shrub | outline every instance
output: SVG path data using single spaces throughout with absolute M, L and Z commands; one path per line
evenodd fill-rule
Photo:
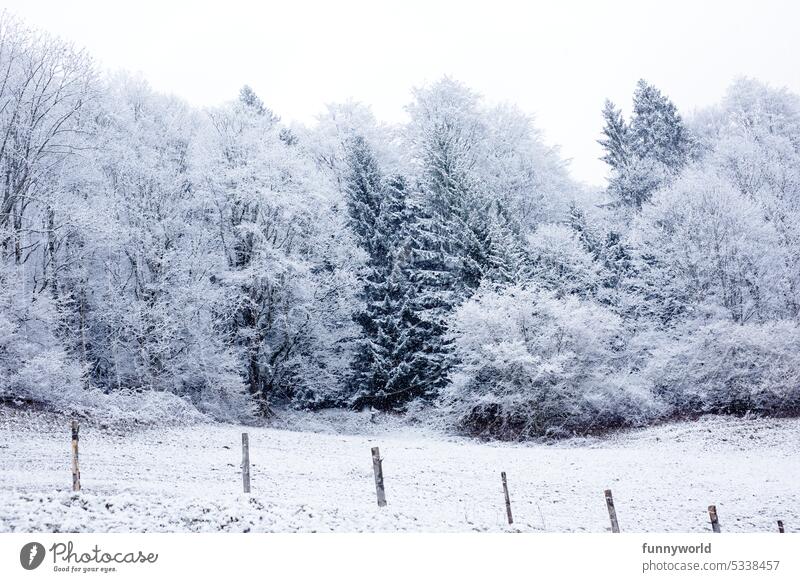
M 573 297 L 557 298 L 549 292 L 517 286 L 499 291 L 483 290 L 458 309 L 453 319 L 452 334 L 458 364 L 451 384 L 441 396 L 441 409 L 450 424 L 468 434 L 507 439 L 547 436 L 558 437 L 596 432 L 610 428 L 642 424 L 658 416 L 661 410 L 651 395 L 625 369 L 624 328 L 619 317 L 601 305 Z
M 646 370 L 646 375 L 656 392 L 670 407 L 673 415 L 680 416 L 707 413 L 742 414 L 751 413 L 783 416 L 800 414 L 800 330 L 796 323 L 786 321 L 739 324 L 729 321 L 719 321 L 681 335 L 656 352 Z

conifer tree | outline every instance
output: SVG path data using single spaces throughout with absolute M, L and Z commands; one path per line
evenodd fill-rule
M 600 246 L 592 229 L 587 222 L 585 212 L 575 202 L 571 202 L 569 206 L 569 214 L 568 221 L 569 225 L 577 235 L 586 250 L 597 260 L 600 253 Z
M 611 168 L 612 172 L 609 179 L 608 192 L 614 198 L 617 205 L 638 210 L 651 196 L 654 191 L 668 183 L 689 161 L 692 148 L 692 140 L 674 104 L 655 87 L 640 79 L 633 97 L 633 112 L 630 122 L 626 123 L 621 113 L 610 101 L 606 101 L 603 111 L 605 122 L 603 132 L 604 138 L 598 141 L 606 151 L 602 158 Z
M 438 216 L 430 214 L 422 206 L 412 206 L 413 219 L 406 238 L 408 279 L 413 293 L 410 304 L 414 315 L 414 334 L 408 348 L 415 354 L 413 365 L 421 396 L 434 396 L 447 385 L 451 358 L 450 340 L 446 337 L 447 327 L 447 317 L 463 295 L 463 284 L 459 279 L 459 269 L 462 265 L 461 257 L 452 254 L 451 232 Z
M 639 80 L 633 99 L 633 112 L 630 124 L 630 143 L 638 158 L 651 158 L 663 164 L 673 172 L 679 171 L 688 161 L 691 148 L 691 139 L 681 117 L 673 103 L 655 87 L 647 83 L 643 80 Z
M 619 171 L 627 165 L 630 155 L 629 133 L 627 124 L 620 109 L 616 108 L 610 100 L 606 100 L 602 113 L 605 123 L 602 132 L 604 137 L 597 142 L 606 150 L 601 159 L 607 163 L 612 169 Z
M 436 379 L 431 383 L 430 335 L 436 326 L 417 312 L 427 312 L 427 283 L 414 276 L 415 262 L 409 258 L 416 240 L 406 184 L 402 176 L 383 180 L 372 150 L 363 138 L 357 136 L 351 141 L 347 159 L 349 168 L 345 184 L 351 226 L 361 246 L 368 254 L 362 297 L 365 305 L 356 318 L 362 330 L 352 368 L 352 389 L 351 404 L 357 408 L 369 406 L 384 410 L 400 408 L 414 398 L 426 395 L 431 388 L 440 385 L 438 357 L 434 375 Z
M 603 246 L 601 256 L 605 275 L 603 283 L 606 288 L 617 289 L 625 277 L 629 275 L 632 269 L 632 257 L 621 236 L 618 232 L 612 230 L 607 233 Z
M 364 317 L 369 323 L 361 340 L 354 365 L 354 391 L 351 401 L 355 408 L 370 406 L 382 410 L 397 409 L 413 398 L 424 394 L 423 378 L 419 376 L 420 357 L 416 350 L 420 343 L 417 339 L 417 321 L 413 309 L 413 287 L 409 285 L 407 274 L 403 268 L 404 258 L 402 249 L 392 253 L 391 268 L 386 279 L 378 280 L 375 276 L 379 270 L 373 270 L 370 279 L 367 283 L 372 299 L 366 306 Z
M 259 116 L 263 116 L 272 123 L 278 123 L 281 119 L 273 113 L 274 112 L 266 106 L 262 100 L 249 85 L 245 85 L 240 89 L 239 96 L 239 102 L 248 108 L 254 113 Z
M 357 135 L 350 139 L 347 155 L 347 173 L 344 186 L 350 220 L 349 224 L 357 239 L 359 244 L 368 254 L 370 263 L 383 262 L 387 259 L 380 256 L 375 245 L 378 240 L 376 229 L 381 202 L 382 177 L 379 170 L 377 162 L 369 146 L 362 136 Z
M 456 281 L 463 298 L 468 297 L 480 284 L 488 266 L 489 226 L 488 220 L 490 207 L 474 171 L 480 149 L 479 142 L 487 130 L 478 113 L 477 96 L 461 84 L 445 77 L 433 86 L 417 93 L 417 101 L 410 109 L 420 172 L 421 205 L 431 220 L 439 223 L 437 229 L 447 229 L 448 235 L 441 238 L 447 245 L 446 252 L 456 259 Z
M 489 206 L 480 194 L 478 190 L 448 157 L 452 154 L 445 146 L 438 151 L 432 151 L 426 160 L 425 182 L 423 186 L 427 211 L 431 214 L 431 219 L 439 223 L 438 228 L 445 230 L 441 239 L 446 246 L 446 251 L 456 259 L 457 282 L 464 297 L 468 297 L 480 284 L 489 266 L 490 226 L 488 219 Z
M 488 257 L 488 265 L 485 276 L 489 281 L 501 285 L 516 284 L 526 279 L 530 274 L 530 262 L 520 230 L 519 225 L 511 218 L 506 210 L 498 200 L 495 205 L 496 210 L 492 217 L 490 227 Z

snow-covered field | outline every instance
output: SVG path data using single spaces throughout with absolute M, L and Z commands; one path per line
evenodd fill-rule
M 716 503 L 723 531 L 775 531 L 775 520 L 783 518 L 789 532 L 800 529 L 800 420 L 753 420 L 710 418 L 621 433 L 598 439 L 577 439 L 551 444 L 513 444 L 483 443 L 389 423 L 370 426 L 369 434 L 339 434 L 330 423 L 320 422 L 321 433 L 216 424 L 124 431 L 87 426 L 81 429 L 82 493 L 71 494 L 68 421 L 61 417 L 40 413 L 0 411 L 0 531 L 271 531 L 609 531 L 603 489 L 612 488 L 622 531 L 708 531 L 707 505 Z M 388 507 L 377 508 L 370 452 L 371 446 L 380 446 L 384 467 Z M 252 495 L 243 495 L 240 470 L 242 430 L 251 435 Z M 515 524 L 507 526 L 499 471 L 507 471 Z

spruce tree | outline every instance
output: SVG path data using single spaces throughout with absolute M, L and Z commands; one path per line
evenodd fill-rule
M 577 235 L 586 251 L 590 253 L 596 260 L 600 254 L 600 246 L 598 243 L 596 235 L 588 223 L 586 217 L 585 212 L 573 201 L 569 206 L 568 224 Z
M 607 233 L 603 246 L 601 256 L 602 263 L 604 270 L 604 277 L 603 284 L 606 288 L 613 289 L 617 289 L 625 277 L 631 273 L 633 261 L 632 256 L 618 232 L 612 230 Z
M 425 132 L 420 144 L 422 173 L 422 194 L 421 205 L 431 221 L 438 222 L 437 229 L 445 231 L 442 237 L 446 252 L 456 259 L 456 283 L 464 299 L 478 288 L 488 267 L 490 238 L 489 218 L 490 206 L 469 169 L 474 162 L 473 121 L 454 112 L 447 107 L 443 107 L 426 120 Z M 457 99 L 459 89 L 451 88 Z
M 270 122 L 275 123 L 279 122 L 280 118 L 274 114 L 272 110 L 265 106 L 264 102 L 261 99 L 249 85 L 245 85 L 240 89 L 239 96 L 239 102 L 248 108 L 257 115 L 266 117 Z
M 383 410 L 398 409 L 414 398 L 425 394 L 424 376 L 419 375 L 423 365 L 418 349 L 420 344 L 416 318 L 413 305 L 414 291 L 403 268 L 404 261 L 403 250 L 392 252 L 391 269 L 385 279 L 380 280 L 376 277 L 378 270 L 374 270 L 368 283 L 373 299 L 366 305 L 365 316 L 370 323 L 360 343 L 356 361 L 354 365 L 354 391 L 351 401 L 355 409 L 369 406 Z
M 349 224 L 356 237 L 359 244 L 368 254 L 370 263 L 385 262 L 386 256 L 382 257 L 374 245 L 381 239 L 380 234 L 375 231 L 381 204 L 382 177 L 376 160 L 370 147 L 361 135 L 355 135 L 349 140 L 346 158 L 347 162 L 347 172 L 345 176 L 344 186 L 349 216 Z
M 364 307 L 356 313 L 355 319 L 361 328 L 361 336 L 352 367 L 351 382 L 355 400 L 362 404 L 365 397 L 375 394 L 380 389 L 376 384 L 380 375 L 376 370 L 381 363 L 374 342 L 379 332 L 378 320 L 381 315 L 378 307 L 384 299 L 385 292 L 384 288 L 388 257 L 386 250 L 389 244 L 383 240 L 383 233 L 377 228 L 381 206 L 382 179 L 377 162 L 367 142 L 361 136 L 355 135 L 348 141 L 346 158 L 347 166 L 344 183 L 350 227 L 359 245 L 367 254 L 361 297 Z
M 666 184 L 688 163 L 693 145 L 691 138 L 674 104 L 655 87 L 640 79 L 633 98 L 633 112 L 630 122 L 626 123 L 621 113 L 610 101 L 606 101 L 603 111 L 604 122 L 603 139 L 599 140 L 605 151 L 602 158 L 612 169 L 607 190 L 617 205 L 637 210 L 651 197 L 653 192 Z
M 633 99 L 633 112 L 630 124 L 630 143 L 638 158 L 651 158 L 663 164 L 673 172 L 679 171 L 689 160 L 691 141 L 689 134 L 675 105 L 655 87 L 647 83 L 643 80 L 639 80 Z
M 423 206 L 415 206 L 413 210 L 414 219 L 411 223 L 406 239 L 407 257 L 406 270 L 412 293 L 410 305 L 414 316 L 414 332 L 408 347 L 414 355 L 412 366 L 417 379 L 420 396 L 434 396 L 448 384 L 448 374 L 452 359 L 450 341 L 447 337 L 447 316 L 460 301 L 463 296 L 463 282 L 458 279 L 463 258 L 453 254 L 451 240 L 452 232 L 441 220 L 440 216 L 427 212 Z
M 397 410 L 414 398 L 429 395 L 430 390 L 441 385 L 441 358 L 432 354 L 430 337 L 432 333 L 441 334 L 436 322 L 426 316 L 430 309 L 427 284 L 415 275 L 416 261 L 411 259 L 416 239 L 406 183 L 402 176 L 384 180 L 369 146 L 361 136 L 350 141 L 347 159 L 349 167 L 345 182 L 351 228 L 368 256 L 363 282 L 363 308 L 356 317 L 362 331 L 352 369 L 352 388 L 351 405 L 356 408 L 368 406 L 383 410 Z
M 526 280 L 530 273 L 530 261 L 518 223 L 512 219 L 507 211 L 500 201 L 496 201 L 494 205 L 496 210 L 493 214 L 489 229 L 488 265 L 484 277 L 493 283 L 500 285 L 514 284 Z
M 621 110 L 616 108 L 610 100 L 606 100 L 602 113 L 605 123 L 602 132 L 604 137 L 597 142 L 606 150 L 601 159 L 607 163 L 614 170 L 619 171 L 627 165 L 630 154 L 629 134 L 628 126 L 622 114 Z

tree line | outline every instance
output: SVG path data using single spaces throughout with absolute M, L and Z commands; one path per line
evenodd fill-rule
M 332 104 L 310 126 L 286 123 L 247 85 L 226 105 L 200 109 L 152 90 L 139 76 L 100 74 L 88 54 L 3 14 L 0 25 L 0 400 L 93 412 L 119 407 L 135 417 L 146 406 L 167 417 L 187 408 L 229 422 L 269 414 L 280 407 L 375 409 L 418 415 L 464 433 L 501 438 L 572 435 L 706 413 L 791 415 L 800 411 L 800 292 L 800 97 L 747 78 L 735 81 L 719 104 L 684 119 L 666 94 L 642 79 L 634 89 L 629 116 L 609 101 L 598 112 L 605 122 L 600 141 L 610 173 L 606 188 L 591 188 L 574 182 L 557 150 L 546 145 L 531 118 L 513 106 L 488 104 L 481 96 L 448 76 L 414 91 L 405 124 L 384 125 L 361 103 Z

